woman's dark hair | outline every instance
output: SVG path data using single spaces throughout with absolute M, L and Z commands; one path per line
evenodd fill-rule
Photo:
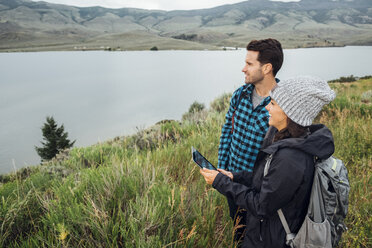
M 274 142 L 280 140 L 288 138 L 297 138 L 302 136 L 306 134 L 308 130 L 308 128 L 306 127 L 304 127 L 294 122 L 289 118 L 287 118 L 287 127 L 284 129 L 276 133 L 274 137 Z
M 273 75 L 275 76 L 281 67 L 283 62 L 283 52 L 282 47 L 280 42 L 275 39 L 274 39 L 268 38 L 270 39 L 257 40 L 253 40 L 246 46 L 247 50 L 255 51 L 259 52 L 257 60 L 262 64 L 266 64 L 269 63 L 272 65 L 273 69 Z

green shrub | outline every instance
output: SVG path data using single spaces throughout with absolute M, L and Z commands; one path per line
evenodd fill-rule
M 372 77 L 372 75 L 368 75 L 361 77 L 360 80 L 371 79 Z
M 226 113 L 228 109 L 230 104 L 230 100 L 232 95 L 231 93 L 225 93 L 211 102 L 210 107 L 212 111 L 221 112 L 222 112 Z
M 361 101 L 364 103 L 371 103 L 372 101 L 372 90 L 369 90 L 365 92 L 361 95 Z
M 201 122 L 204 118 L 205 120 L 206 111 L 204 111 L 205 107 L 205 105 L 196 101 L 192 103 L 192 104 L 189 108 L 188 112 L 182 115 L 182 121 Z
M 196 101 L 194 101 L 189 108 L 188 113 L 192 113 L 199 112 L 205 109 L 205 105 L 202 103 L 200 103 Z
M 343 83 L 341 82 L 355 82 L 357 79 L 352 75 L 345 77 L 341 77 L 338 79 L 336 79 L 328 81 L 330 83 L 339 82 Z

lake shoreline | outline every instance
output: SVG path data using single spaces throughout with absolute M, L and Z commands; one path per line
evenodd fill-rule
M 145 137 L 150 134 L 158 132 L 162 127 L 162 125 L 177 123 L 180 125 L 191 116 L 195 115 L 199 118 L 204 114 L 185 112 L 180 120 L 176 119 L 163 119 L 152 124 L 145 128 L 136 131 L 130 132 L 125 135 L 119 135 L 112 138 L 107 138 L 106 140 L 97 142 L 86 146 L 76 146 L 69 149 L 66 149 L 57 154 L 54 158 L 48 161 L 41 162 L 37 164 L 31 164 L 24 167 L 13 170 L 7 173 L 0 173 L 0 187 L 3 180 L 8 177 L 15 174 L 27 174 L 32 168 L 29 167 L 42 166 L 46 166 L 50 164 L 56 164 L 61 163 L 66 160 L 70 158 L 70 151 L 73 149 L 85 149 L 89 147 L 93 147 L 98 146 L 104 144 L 112 144 L 120 142 L 124 142 L 126 140 L 136 140 L 136 137 L 142 136 Z M 341 80 L 347 76 L 327 82 L 337 86 L 341 84 L 349 85 L 360 82 L 362 80 L 371 80 L 372 76 L 359 77 L 355 77 L 356 81 L 346 81 L 342 82 Z M 207 109 L 203 109 L 201 112 L 209 113 L 212 109 L 212 107 Z M 212 101 L 217 101 L 224 96 L 218 96 Z M 152 142 L 151 139 L 146 142 Z
M 132 51 L 130 52 L 141 51 L 151 51 L 151 46 L 147 49 L 139 49 L 134 47 L 129 49 L 115 48 L 109 46 L 103 47 L 105 48 L 99 47 L 89 47 L 82 45 L 74 45 L 71 48 L 70 45 L 61 45 L 59 46 L 45 46 L 13 48 L 0 48 L 0 53 L 15 53 L 38 52 L 58 52 L 56 51 L 65 52 L 70 52 L 75 51 L 79 52 L 84 51 L 88 52 L 91 51 L 98 51 L 119 52 Z M 209 47 L 196 49 L 191 47 L 173 48 L 169 48 L 165 47 L 165 48 L 158 47 L 158 51 L 211 51 L 232 50 L 247 49 L 244 47 L 236 47 L 236 48 L 225 46 L 227 47 L 215 47 L 215 48 L 208 46 Z M 324 45 L 314 46 L 283 46 L 283 49 L 292 49 L 315 48 L 327 48 L 353 46 L 370 46 L 369 44 L 361 45 L 356 45 L 350 44 L 352 45 L 332 45 L 328 46 Z
M 145 51 L 116 52 L 110 53 L 100 51 L 78 52 L 0 53 L 0 62 L 2 78 L 0 83 L 1 117 L 0 124 L 5 132 L 0 133 L 0 174 L 29 165 L 39 164 L 40 160 L 35 151 L 34 146 L 39 145 L 42 138 L 40 128 L 45 121 L 45 116 L 53 116 L 59 125 L 63 124 L 71 139 L 77 140 L 75 146 L 83 147 L 116 137 L 135 133 L 139 129 L 147 128 L 160 120 L 169 119 L 180 120 L 182 115 L 194 101 L 208 105 L 215 97 L 227 92 L 232 92 L 245 82 L 241 71 L 246 53 L 245 47 L 237 50 L 227 47 L 226 51 L 221 50 L 217 51 L 160 50 L 159 52 Z M 372 74 L 369 63 L 372 46 L 350 46 L 315 49 L 284 49 L 285 59 L 277 78 L 283 79 L 299 75 L 312 75 L 328 80 L 353 75 L 361 77 Z M 21 142 L 17 142 L 13 137 L 21 137 Z

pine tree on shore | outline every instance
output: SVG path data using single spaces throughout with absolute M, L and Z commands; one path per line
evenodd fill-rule
M 43 127 L 41 128 L 43 136 L 43 141 L 41 141 L 42 147 L 35 146 L 35 149 L 43 161 L 51 160 L 53 158 L 61 151 L 65 149 L 71 148 L 74 144 L 76 140 L 72 142 L 68 139 L 68 133 L 64 131 L 63 123 L 59 128 L 53 117 L 47 117 Z

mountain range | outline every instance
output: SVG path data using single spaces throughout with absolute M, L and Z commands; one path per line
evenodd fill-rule
M 114 9 L 99 7 L 78 7 L 26 0 L 0 0 L 0 51 L 70 50 L 78 49 L 89 50 L 105 49 L 114 50 L 147 50 L 154 46 L 160 49 L 221 49 L 221 47 L 245 47 L 250 40 L 269 37 L 278 38 L 286 48 L 354 45 L 372 45 L 372 0 L 302 0 L 298 2 L 274 2 L 267 0 L 251 0 L 207 9 L 166 11 L 129 8 Z

